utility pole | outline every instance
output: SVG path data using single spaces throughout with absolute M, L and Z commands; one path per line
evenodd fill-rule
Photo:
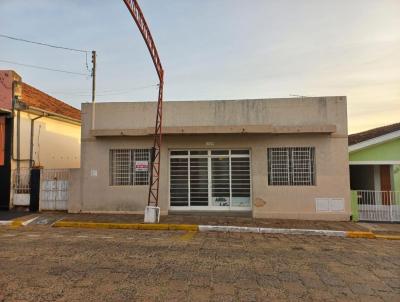
M 92 130 L 94 130 L 95 126 L 95 95 L 96 69 L 96 51 L 92 51 Z

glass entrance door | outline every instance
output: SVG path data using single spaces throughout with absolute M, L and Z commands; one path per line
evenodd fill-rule
M 190 206 L 198 207 L 199 206 L 208 206 L 208 161 L 207 157 L 192 157 L 189 159 L 190 163 L 190 177 L 189 181 L 190 197 Z
M 250 196 L 251 189 L 250 168 L 250 157 L 249 150 L 174 150 L 170 152 L 170 208 L 175 210 L 247 210 L 251 209 Z
M 211 193 L 211 206 L 222 207 L 230 207 L 231 196 L 230 183 L 230 165 L 229 150 L 212 150 L 211 153 Z

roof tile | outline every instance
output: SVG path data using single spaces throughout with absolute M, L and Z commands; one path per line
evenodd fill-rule
M 375 138 L 386 134 L 400 130 L 400 123 L 397 123 L 385 126 L 376 128 L 361 132 L 349 135 L 348 137 L 348 141 L 349 145 L 353 145 L 361 142 Z
M 22 93 L 21 98 L 23 102 L 30 106 L 67 117 L 78 120 L 81 120 L 81 112 L 80 110 L 65 103 L 37 89 L 25 83 L 22 83 Z

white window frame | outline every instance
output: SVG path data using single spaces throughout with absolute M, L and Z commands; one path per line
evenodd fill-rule
M 151 156 L 151 149 L 144 148 L 136 149 L 117 148 L 115 149 L 109 149 L 109 186 L 113 187 L 140 186 L 148 186 L 150 182 L 150 176 L 151 162 L 150 164 Z M 128 158 L 127 162 L 122 163 L 126 168 L 126 172 L 119 178 L 125 177 L 125 181 L 118 182 L 117 179 L 115 163 L 115 154 L 119 152 L 124 153 Z M 145 160 L 141 158 L 146 152 L 149 152 L 147 157 L 149 165 L 148 167 L 147 176 L 139 176 L 137 175 L 144 171 L 135 171 L 135 161 Z M 142 159 L 135 160 L 136 158 L 140 158 Z M 146 181 L 143 182 L 144 178 Z
M 252 211 L 252 173 L 251 150 L 243 148 L 225 149 L 173 149 L 169 150 L 168 169 L 168 191 L 169 209 L 175 211 L 223 211 Z M 190 151 L 207 151 L 207 153 L 203 155 L 195 155 L 196 158 L 207 158 L 208 166 L 208 206 L 191 206 L 190 201 L 190 186 L 189 184 L 188 197 L 188 206 L 171 206 L 171 194 L 170 190 L 171 186 L 171 158 L 188 158 L 188 181 L 190 185 Z M 210 205 L 212 201 L 212 193 L 211 158 L 228 157 L 229 159 L 229 174 L 230 196 L 229 206 L 214 206 Z M 250 186 L 249 191 L 249 207 L 244 207 L 232 206 L 232 193 L 231 162 L 231 158 L 242 158 L 249 158 L 249 182 Z M 225 155 L 211 155 L 211 151 L 230 151 Z M 175 151 L 188 151 L 187 155 L 173 155 L 170 153 Z M 248 151 L 248 154 L 233 154 L 231 153 L 236 150 L 243 150 Z
M 268 173 L 271 173 L 271 183 L 269 182 L 270 185 L 280 185 L 275 183 L 275 181 L 279 183 L 279 180 L 274 180 L 276 178 L 278 178 L 282 180 L 286 179 L 288 184 L 290 183 L 290 154 L 289 149 L 283 148 L 272 148 L 271 152 L 272 153 L 267 155 L 272 157 L 271 160 L 270 167 L 271 171 L 270 172 L 268 168 Z M 279 153 L 275 156 L 280 157 L 281 157 L 282 161 L 278 163 L 275 163 L 274 160 L 275 153 Z M 284 165 L 286 164 L 286 170 L 284 166 Z
M 316 157 L 315 147 L 308 146 L 306 147 L 272 147 L 267 149 L 267 175 L 267 182 L 268 186 L 289 186 L 293 187 L 306 186 L 316 186 Z M 286 153 L 286 159 L 275 164 L 273 154 L 276 152 Z M 275 172 L 277 170 L 282 170 L 281 166 L 286 165 L 287 169 L 286 173 L 281 171 Z M 277 166 L 281 168 L 274 169 L 274 166 Z

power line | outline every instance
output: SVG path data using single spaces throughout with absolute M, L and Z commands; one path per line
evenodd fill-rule
M 0 34 L 0 37 L 6 38 L 17 41 L 29 43 L 38 45 L 50 47 L 60 49 L 78 52 L 84 53 L 88 53 L 91 51 L 80 49 L 78 49 L 60 46 L 55 45 L 46 43 L 33 41 L 25 39 L 14 37 L 2 34 Z
M 102 90 L 98 92 L 100 93 L 96 93 L 96 96 L 120 95 L 127 94 L 133 91 L 154 87 L 158 87 L 158 84 L 151 84 L 153 85 L 141 86 L 135 87 L 128 90 Z M 69 96 L 90 96 L 90 94 L 83 91 L 47 91 L 48 93 L 53 94 L 57 94 Z
M 0 58 L 0 62 L 12 64 L 22 66 L 33 68 L 50 71 L 64 73 L 70 74 L 79 75 L 87 77 L 91 75 L 89 74 L 88 74 L 76 72 L 64 70 L 51 68 L 42 66 L 27 64 L 16 62 L 5 60 L 1 60 Z
M 52 48 L 61 49 L 65 50 L 78 52 L 86 54 L 85 55 L 86 64 L 86 68 L 89 72 L 88 61 L 88 53 L 91 51 L 80 49 L 78 49 L 60 46 L 57 45 L 40 42 L 34 41 L 29 40 L 15 37 L 3 34 L 0 34 L 0 37 L 9 39 L 17 41 L 29 43 L 38 45 L 43 46 L 51 47 Z

